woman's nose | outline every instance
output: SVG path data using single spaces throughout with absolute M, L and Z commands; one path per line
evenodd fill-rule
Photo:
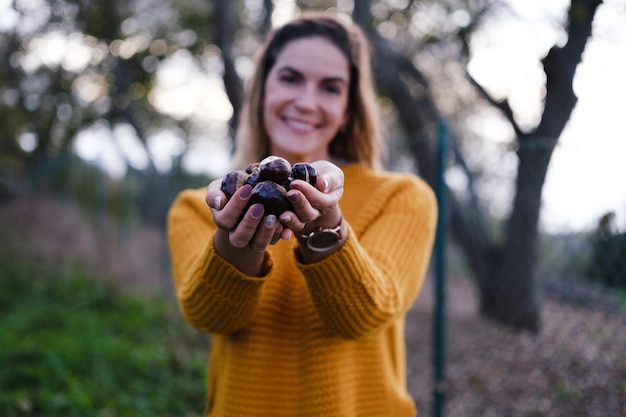
M 304 109 L 315 109 L 317 101 L 316 92 L 314 86 L 309 85 L 305 85 L 298 93 L 295 98 L 295 103 L 299 108 Z

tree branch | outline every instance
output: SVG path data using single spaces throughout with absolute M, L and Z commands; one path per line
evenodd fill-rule
M 486 91 L 484 87 L 477 82 L 466 69 L 465 72 L 467 77 L 469 81 L 478 91 L 485 100 L 498 109 L 502 112 L 511 125 L 517 137 L 523 137 L 527 134 L 522 130 L 515 120 L 512 108 L 510 106 L 507 99 L 500 101 L 497 100 Z
M 576 104 L 577 100 L 573 90 L 573 79 L 578 65 L 581 61 L 582 55 L 592 31 L 593 21 L 597 9 L 603 0 L 572 0 L 568 14 L 568 22 L 567 31 L 568 41 L 563 47 L 553 46 L 542 62 L 546 78 L 546 97 L 544 111 L 536 132 L 537 136 L 554 138 L 559 136 L 567 123 Z

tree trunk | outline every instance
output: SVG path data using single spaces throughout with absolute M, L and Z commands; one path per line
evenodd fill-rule
M 488 275 L 481 288 L 481 310 L 484 315 L 517 328 L 536 332 L 540 329 L 539 294 L 535 272 L 537 239 L 542 190 L 551 157 L 559 137 L 571 115 L 577 100 L 572 88 L 574 75 L 591 32 L 594 17 L 601 0 L 572 0 L 568 16 L 568 41 L 563 48 L 553 47 L 543 61 L 546 78 L 546 100 L 541 122 L 534 133 L 519 138 L 519 162 L 514 203 L 507 227 L 501 259 L 493 258 L 493 273 Z
M 538 332 L 540 325 L 538 286 L 534 271 L 536 263 L 537 227 L 541 203 L 541 193 L 551 154 L 556 140 L 544 147 L 538 146 L 524 147 L 519 150 L 520 162 L 516 185 L 516 192 L 512 210 L 507 226 L 505 243 L 501 254 L 495 253 L 491 260 L 491 273 L 481 283 L 481 312 L 486 316 L 516 328 Z
M 236 71 L 233 53 L 234 40 L 238 29 L 237 12 L 236 13 L 237 2 L 230 0 L 212 0 L 216 13 L 215 40 L 216 44 L 220 49 L 224 67 L 223 80 L 226 92 L 230 102 L 233 107 L 233 115 L 230 121 L 230 126 L 231 134 L 234 132 L 238 123 L 239 114 L 243 101 L 243 89 L 242 82 Z

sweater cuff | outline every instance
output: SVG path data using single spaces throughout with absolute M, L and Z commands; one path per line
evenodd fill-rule
M 263 272 L 261 276 L 252 276 L 244 274 L 215 251 L 213 240 L 211 240 L 202 258 L 206 261 L 202 267 L 204 272 L 202 275 L 203 284 L 212 287 L 215 292 L 227 299 L 238 302 L 242 302 L 242 294 L 246 294 L 249 291 L 255 291 L 257 287 L 264 283 L 272 268 L 274 262 L 266 251 L 263 263 Z
M 326 258 L 318 262 L 307 264 L 301 263 L 296 255 L 296 262 L 298 267 L 306 278 L 310 288 L 313 292 L 321 294 L 339 294 L 354 286 L 354 277 L 359 277 L 366 276 L 370 271 L 366 271 L 368 263 L 362 261 L 362 249 L 354 239 L 355 233 L 348 224 L 348 237 L 341 248 Z

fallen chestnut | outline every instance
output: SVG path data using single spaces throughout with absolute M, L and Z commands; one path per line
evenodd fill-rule
M 286 192 L 290 189 L 291 182 L 296 179 L 303 180 L 315 186 L 317 178 L 316 169 L 308 163 L 297 163 L 292 166 L 286 159 L 276 156 L 270 156 L 257 163 L 250 164 L 245 171 L 235 170 L 229 172 L 222 180 L 221 188 L 228 200 L 243 185 L 248 184 L 253 187 L 251 197 L 243 213 L 253 204 L 262 203 L 265 208 L 265 214 L 271 214 L 278 215 L 284 211 L 292 208 L 286 196 Z

